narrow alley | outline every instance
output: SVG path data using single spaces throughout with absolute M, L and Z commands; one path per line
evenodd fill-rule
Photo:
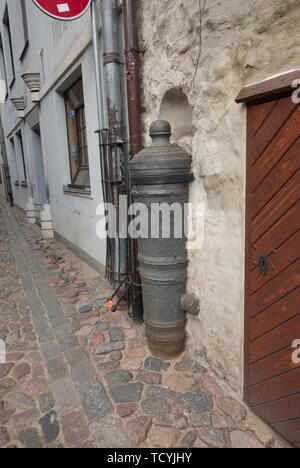
M 135 326 L 124 311 L 110 312 L 105 305 L 110 293 L 109 287 L 99 275 L 56 240 L 42 241 L 38 225 L 28 226 L 24 213 L 17 208 L 11 209 L 1 200 L 0 231 L 0 338 L 6 342 L 6 363 L 0 365 L 0 447 L 109 448 L 150 447 L 197 447 L 201 448 L 218 447 L 285 447 L 284 443 L 266 426 L 248 411 L 224 380 L 214 374 L 204 356 L 199 354 L 194 361 L 193 356 L 184 355 L 171 363 L 151 357 L 147 349 L 143 326 Z

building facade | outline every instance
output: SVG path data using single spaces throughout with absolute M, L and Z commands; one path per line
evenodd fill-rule
M 158 118 L 169 120 L 173 129 L 173 142 L 183 147 L 192 156 L 195 179 L 190 188 L 190 202 L 203 202 L 205 207 L 205 234 L 203 248 L 189 252 L 188 287 L 201 301 L 200 316 L 188 318 L 188 347 L 196 352 L 205 352 L 215 370 L 242 394 L 244 389 L 245 365 L 245 291 L 247 287 L 245 268 L 247 225 L 246 190 L 247 168 L 247 99 L 238 105 L 235 98 L 244 86 L 267 81 L 276 75 L 280 76 L 299 69 L 299 37 L 300 5 L 298 0 L 243 0 L 208 0 L 200 2 L 196 0 L 138 0 L 138 17 L 141 67 L 142 113 L 145 145 L 149 143 L 148 131 L 150 123 Z M 41 211 L 46 210 L 49 226 L 68 245 L 104 272 L 105 260 L 105 243 L 96 236 L 97 208 L 102 199 L 97 128 L 96 88 L 89 13 L 74 22 L 58 22 L 44 15 L 30 1 L 0 0 L 1 41 L 1 73 L 8 85 L 8 97 L 2 108 L 2 116 L 9 154 L 15 202 L 19 207 L 30 212 L 34 222 L 39 220 Z M 39 73 L 41 86 L 37 103 L 33 101 L 22 75 L 27 73 Z M 21 97 L 25 99 L 22 117 L 18 119 L 17 110 L 10 99 Z M 278 341 L 271 354 L 290 347 Z M 281 94 L 278 84 L 274 88 L 273 96 L 285 95 L 287 88 Z M 122 54 L 121 5 L 120 1 L 120 50 Z M 298 271 L 293 291 L 299 291 L 299 270 Z M 272 110 L 260 108 L 265 119 Z M 299 331 L 299 315 L 293 333 Z M 121 95 L 125 96 L 125 79 Z M 256 132 L 263 121 L 257 121 Z M 84 186 L 81 190 L 73 186 Z

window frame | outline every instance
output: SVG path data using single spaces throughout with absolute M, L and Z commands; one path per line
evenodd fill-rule
M 18 132 L 16 132 L 16 137 L 18 138 L 21 151 L 21 157 L 23 165 L 23 170 L 24 180 L 21 181 L 21 186 L 27 187 L 27 173 L 25 159 L 24 147 L 22 135 L 22 131 L 21 130 Z
M 81 171 L 86 170 L 90 171 L 89 160 L 89 156 L 87 138 L 87 132 L 85 108 L 84 92 L 83 85 L 83 78 L 81 75 L 77 80 L 73 82 L 71 86 L 66 89 L 63 96 L 64 98 L 64 104 L 66 116 L 67 136 L 68 141 L 69 161 L 71 184 L 73 186 L 77 186 L 76 181 Z M 71 143 L 71 139 L 69 127 L 67 101 L 67 95 L 70 90 L 81 81 L 82 85 L 83 99 L 83 104 L 80 104 L 74 108 L 75 114 L 76 136 L 76 143 L 78 151 L 77 166 L 76 174 L 72 175 L 72 160 Z M 83 110 L 84 122 L 84 126 L 80 128 L 80 124 L 78 115 L 81 110 Z M 80 146 L 80 132 L 84 131 L 84 140 L 86 144 L 85 146 Z M 81 165 L 82 155 L 82 150 L 84 150 L 84 155 L 85 161 L 87 160 L 86 164 Z M 85 185 L 84 188 L 90 189 L 92 185 Z
M 2 21 L 7 33 L 8 39 L 8 43 L 7 45 L 9 50 L 8 51 L 11 63 L 12 69 L 12 78 L 10 83 L 7 82 L 9 89 L 11 89 L 15 81 L 15 69 L 14 56 L 11 31 L 10 25 L 10 21 L 8 9 L 8 5 L 6 3 L 6 5 Z M 6 75 L 7 73 L 7 65 L 6 67 Z M 5 56 L 4 59 L 5 61 Z
M 29 35 L 28 24 L 26 6 L 26 1 L 24 0 L 20 0 L 21 2 L 22 21 L 23 25 L 24 37 L 24 46 L 20 56 L 19 59 L 21 61 L 23 60 L 28 49 L 29 45 Z

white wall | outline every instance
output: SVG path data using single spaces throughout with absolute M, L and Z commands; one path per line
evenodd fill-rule
M 24 44 L 22 22 L 18 0 L 0 0 L 0 30 L 6 3 L 8 5 L 15 62 L 15 82 L 9 91 L 9 97 L 1 110 L 5 134 L 9 140 L 13 138 L 15 145 L 15 156 L 10 140 L 8 144 L 15 201 L 17 205 L 24 209 L 28 198 L 33 194 L 36 203 L 40 202 L 43 189 L 41 182 L 41 169 L 44 165 L 45 182 L 48 186 L 52 213 L 54 230 L 70 242 L 101 264 L 105 264 L 106 254 L 105 250 L 106 242 L 97 238 L 96 233 L 97 218 L 96 209 L 102 198 L 98 137 L 94 132 L 98 129 L 96 91 L 93 55 L 91 44 L 90 11 L 74 22 L 60 22 L 52 19 L 44 14 L 30 1 L 26 1 L 29 36 L 29 46 L 22 62 L 19 58 Z M 91 197 L 64 194 L 63 186 L 71 183 L 70 176 L 69 157 L 64 99 L 61 91 L 66 88 L 66 83 L 72 84 L 68 78 L 81 66 L 84 90 L 91 183 Z M 40 104 L 32 104 L 30 95 L 20 75 L 27 72 L 40 73 L 41 79 Z M 21 127 L 22 131 L 26 164 L 28 168 L 28 189 L 13 184 L 21 177 L 22 167 L 17 140 L 15 134 Z M 22 96 L 27 95 L 26 117 L 21 123 L 17 116 L 16 110 L 9 98 Z M 41 140 L 43 152 L 43 165 L 36 164 L 41 152 L 31 126 L 40 124 Z

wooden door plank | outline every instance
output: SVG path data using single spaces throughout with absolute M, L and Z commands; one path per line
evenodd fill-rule
M 258 265 L 259 258 L 263 255 L 269 256 L 275 249 L 279 249 L 280 246 L 293 235 L 296 231 L 300 229 L 300 200 L 295 205 L 278 220 L 253 246 L 252 251 L 252 256 L 251 261 L 253 268 L 255 260 Z
M 264 181 L 253 193 L 253 202 L 255 209 L 255 217 L 262 209 L 300 168 L 300 139 L 299 137 L 290 149 L 274 168 Z
M 254 317 L 275 303 L 294 290 L 299 287 L 300 281 L 300 263 L 298 260 L 286 270 L 275 278 L 272 282 L 266 285 L 251 297 L 250 302 L 250 317 Z
M 294 420 L 277 424 L 274 425 L 275 430 L 276 430 L 281 434 L 288 440 L 293 443 L 299 441 L 300 439 L 300 419 L 296 419 Z
M 260 405 L 283 398 L 298 393 L 300 398 L 300 367 L 299 367 L 287 373 L 251 387 L 249 396 L 250 400 L 250 405 Z
M 298 171 L 288 182 L 260 212 L 253 220 L 251 239 L 253 244 L 273 225 L 294 205 L 296 204 L 299 199 L 300 171 Z
M 259 158 L 254 166 L 253 175 L 253 182 L 252 191 L 253 193 L 272 170 L 279 161 L 293 145 L 300 135 L 300 107 L 298 107 L 285 125 L 271 142 L 261 157 Z
M 257 406 L 252 406 L 255 413 L 270 424 L 278 423 L 283 421 L 287 421 L 293 419 L 300 418 L 300 393 L 295 395 L 283 398 L 279 400 L 261 405 Z
M 275 328 L 299 314 L 300 294 L 300 287 L 294 291 L 263 312 L 263 313 L 254 318 L 250 322 L 250 341 L 252 341 L 264 334 Z
M 294 363 L 292 359 L 292 355 L 295 350 L 289 345 L 288 347 L 275 353 L 268 357 L 250 365 L 249 378 L 249 382 L 250 386 L 257 384 L 266 380 L 280 375 L 290 371 L 295 368 L 299 367 L 299 364 Z
M 289 96 L 281 100 L 280 105 L 276 105 L 266 121 L 262 127 L 258 130 L 256 134 L 251 140 L 251 150 L 252 154 L 251 158 L 253 163 L 257 161 L 264 152 L 270 143 L 273 142 L 276 137 L 276 135 L 286 124 L 292 115 L 298 105 L 294 103 Z M 254 113 L 255 116 L 255 110 Z
M 290 265 L 300 258 L 300 230 L 299 230 L 283 244 L 281 246 L 277 251 L 268 255 L 269 267 L 269 271 L 267 275 L 262 275 L 258 266 L 252 271 L 251 276 L 251 294 L 255 293 L 259 289 L 279 274 Z M 276 270 L 272 269 L 276 267 Z
M 259 104 L 253 107 L 253 123 L 254 127 L 253 130 L 253 134 L 254 136 L 266 120 L 267 118 L 273 110 L 276 105 L 277 105 L 278 101 L 270 101 L 270 102 Z
M 293 340 L 300 339 L 300 314 L 292 319 L 269 332 L 251 343 L 250 359 L 250 363 L 253 363 L 280 350 L 289 346 L 292 347 Z

